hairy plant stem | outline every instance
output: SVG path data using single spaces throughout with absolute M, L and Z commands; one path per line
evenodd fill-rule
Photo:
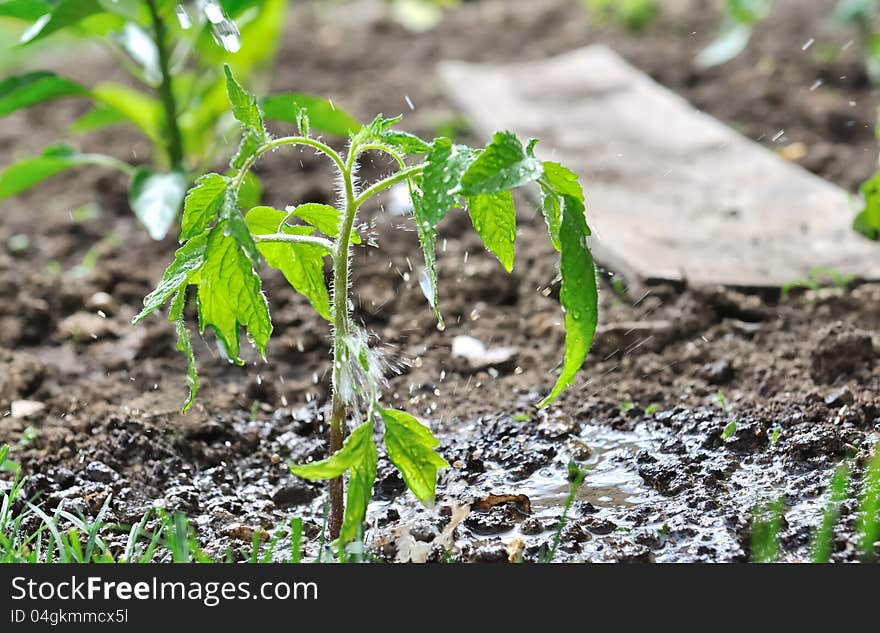
M 334 323 L 333 350 L 333 370 L 332 375 L 333 389 L 329 435 L 329 454 L 334 454 L 341 449 L 347 433 L 347 405 L 340 391 L 341 374 L 345 363 L 351 362 L 346 344 L 349 331 L 349 309 L 348 292 L 349 288 L 350 238 L 359 205 L 354 192 L 353 174 L 355 154 L 355 148 L 353 148 L 342 172 L 344 187 L 345 208 L 336 244 L 333 272 L 332 302 Z M 344 514 L 344 488 L 343 477 L 329 481 L 330 505 L 329 532 L 332 539 L 338 539 L 342 527 Z
M 255 236 L 257 242 L 289 242 L 309 243 L 326 247 L 333 254 L 333 279 L 331 301 L 333 317 L 333 358 L 331 414 L 328 435 L 328 452 L 331 456 L 341 449 L 348 432 L 347 423 L 349 405 L 341 391 L 342 372 L 347 363 L 357 361 L 350 358 L 347 341 L 350 330 L 349 283 L 351 235 L 358 210 L 371 197 L 404 180 L 410 180 L 421 172 L 422 166 L 406 167 L 402 158 L 382 145 L 368 144 L 351 147 L 345 160 L 332 148 L 318 140 L 302 136 L 290 136 L 270 140 L 258 148 L 242 166 L 232 183 L 233 190 L 237 193 L 247 173 L 262 155 L 279 147 L 290 145 L 302 145 L 309 146 L 331 159 L 339 171 L 343 186 L 342 221 L 335 242 L 316 237 L 293 235 L 283 233 Z M 354 177 L 357 158 L 362 152 L 371 150 L 386 151 L 394 157 L 400 167 L 399 171 L 374 184 L 359 195 L 355 194 Z M 328 529 L 330 538 L 335 540 L 339 537 L 344 519 L 345 506 L 343 477 L 329 481 L 329 510 Z
M 171 169 L 184 171 L 184 149 L 182 136 L 178 121 L 178 113 L 176 101 L 173 91 L 172 80 L 170 70 L 170 57 L 167 44 L 167 32 L 165 23 L 159 13 L 155 0 L 147 0 L 146 3 L 148 7 L 153 27 L 161 80 L 158 91 L 166 119 L 167 145 L 166 147 Z

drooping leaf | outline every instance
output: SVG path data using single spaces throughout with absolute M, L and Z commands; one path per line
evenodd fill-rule
M 864 200 L 864 208 L 856 217 L 854 221 L 853 228 L 867 238 L 875 241 L 880 240 L 880 174 L 876 174 L 866 182 L 862 184 L 860 190 Z
M 340 211 L 333 206 L 316 203 L 308 203 L 295 207 L 288 207 L 287 210 L 290 216 L 298 218 L 313 226 L 326 235 L 331 238 L 336 238 L 339 233 L 340 224 L 342 217 Z M 361 244 L 361 238 L 352 230 L 351 241 L 354 244 Z
M 162 279 L 157 286 L 144 300 L 144 309 L 132 320 L 135 325 L 160 308 L 174 295 L 188 284 L 198 282 L 198 272 L 205 263 L 208 241 L 208 233 L 204 233 L 189 240 L 176 251 L 174 260 L 167 268 Z
M 241 365 L 239 331 L 240 327 L 246 328 L 260 355 L 264 356 L 267 343 L 273 329 L 266 299 L 262 292 L 260 278 L 255 272 L 250 258 L 235 238 L 227 234 L 227 221 L 221 221 L 209 232 L 204 263 L 198 272 L 198 305 L 200 329 L 203 333 L 208 326 L 212 328 L 230 360 Z
M 387 130 L 380 134 L 381 141 L 385 144 L 403 154 L 424 154 L 431 150 L 430 144 L 418 137 L 408 132 L 397 130 Z
M 491 143 L 476 158 L 461 177 L 460 189 L 462 194 L 469 197 L 481 194 L 492 194 L 518 187 L 538 179 L 544 173 L 543 164 L 536 158 L 527 154 L 522 145 L 515 135 L 509 132 L 496 132 Z
M 14 196 L 50 177 L 73 167 L 89 163 L 86 156 L 67 146 L 53 146 L 48 148 L 39 156 L 23 160 L 12 165 L 0 174 L 0 200 Z
M 544 178 L 557 193 L 560 196 L 565 195 L 573 197 L 584 203 L 585 199 L 583 190 L 578 180 L 578 176 L 571 170 L 557 162 L 548 161 L 543 163 Z
M 342 448 L 333 455 L 323 460 L 303 465 L 291 465 L 290 469 L 293 474 L 306 479 L 315 480 L 335 479 L 348 471 L 349 475 L 345 514 L 339 540 L 344 543 L 356 539 L 365 517 L 377 471 L 378 455 L 372 435 L 372 424 L 367 422 L 355 429 L 345 441 Z
M 423 425 L 414 417 L 406 412 L 392 409 L 381 409 L 380 413 L 385 425 L 385 443 L 389 459 L 398 469 L 407 485 L 419 500 L 428 505 L 433 505 L 438 471 L 450 465 L 434 450 L 440 443 L 427 427 Z
M 0 82 L 0 118 L 17 110 L 51 100 L 69 96 L 84 96 L 89 94 L 88 89 L 76 82 L 46 71 L 36 71 L 20 75 L 10 76 Z
M 571 384 L 589 352 L 596 329 L 598 316 L 598 294 L 595 267 L 586 239 L 590 232 L 584 215 L 585 211 L 583 203 L 576 198 L 566 194 L 561 196 L 562 204 L 562 216 L 560 233 L 562 285 L 560 295 L 562 305 L 566 312 L 565 321 L 566 340 L 562 371 L 550 394 L 537 405 L 544 408 L 553 401 Z
M 449 210 L 458 202 L 458 195 L 452 191 L 459 186 L 463 175 L 475 158 L 473 151 L 467 147 L 455 145 L 449 139 L 441 138 L 436 140 L 427 155 L 422 176 L 422 188 L 420 212 L 422 217 L 417 219 L 428 223 L 431 228 L 436 227 Z
M 183 353 L 187 362 L 188 396 L 182 408 L 182 413 L 188 411 L 194 403 L 199 387 L 197 368 L 189 332 L 185 321 L 184 310 L 186 298 L 186 288 L 182 287 L 172 301 L 172 306 L 169 312 L 169 320 L 174 322 L 177 335 L 177 350 Z
M 425 267 L 424 272 L 420 280 L 421 289 L 434 313 L 440 327 L 443 327 L 443 318 L 439 308 L 439 296 L 437 280 L 435 243 L 436 239 L 436 230 L 425 216 L 421 196 L 413 196 L 413 206 L 417 232 L 423 256 Z
M 127 121 L 126 117 L 114 108 L 101 104 L 90 110 L 76 120 L 67 130 L 72 134 L 81 134 L 123 123 Z
M 130 121 L 146 136 L 157 145 L 164 145 L 163 124 L 163 113 L 161 105 L 158 100 L 143 92 L 118 83 L 106 82 L 96 85 L 92 92 L 97 101 L 113 109 Z
M 562 203 L 561 196 L 568 195 L 582 202 L 585 200 L 582 188 L 575 173 L 558 163 L 549 161 L 543 163 L 544 174 L 542 182 L 543 201 L 542 211 L 553 246 L 557 251 L 561 249 L 559 237 Z
M 322 132 L 342 136 L 347 136 L 360 128 L 361 124 L 350 115 L 325 98 L 305 93 L 286 93 L 268 96 L 261 101 L 264 117 L 273 120 L 296 124 L 299 111 L 305 111 L 311 127 Z
M 67 27 L 77 24 L 89 17 L 105 12 L 104 8 L 98 0 L 62 0 L 52 5 L 48 12 L 42 15 L 25 31 L 20 40 L 21 44 L 30 44 Z
M 516 220 L 513 196 L 508 190 L 493 194 L 481 194 L 468 199 L 468 211 L 475 230 L 481 238 L 486 248 L 496 256 L 507 272 L 511 272 L 514 264 L 516 229 Z
M 210 173 L 199 177 L 187 193 L 185 198 L 180 237 L 182 242 L 202 233 L 212 224 L 219 219 L 221 210 L 226 200 L 230 183 L 228 178 L 215 173 Z
M 328 321 L 332 319 L 329 295 L 324 276 L 324 257 L 329 254 L 327 250 L 317 245 L 274 242 L 259 242 L 257 246 L 265 258 L 268 265 L 281 271 L 293 288 L 308 299 L 316 311 Z M 262 206 L 251 209 L 245 218 L 249 229 L 254 235 L 274 234 L 281 231 L 293 235 L 308 235 L 314 230 L 310 227 L 292 227 L 284 224 L 287 214 L 274 208 Z
M 187 189 L 187 179 L 184 173 L 176 172 L 159 173 L 148 169 L 138 169 L 132 178 L 129 189 L 129 201 L 133 211 L 146 228 L 151 238 L 159 241 L 164 238 L 180 214 Z

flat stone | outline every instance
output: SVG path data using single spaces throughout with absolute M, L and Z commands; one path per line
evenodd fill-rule
M 599 262 L 639 282 L 668 281 L 748 287 L 779 287 L 793 280 L 807 278 L 811 269 L 819 265 L 868 279 L 880 279 L 880 249 L 850 229 L 855 212 L 846 191 L 787 161 L 689 105 L 685 100 L 662 87 L 604 46 L 590 46 L 547 60 L 505 65 L 482 65 L 459 62 L 441 63 L 440 75 L 447 91 L 485 137 L 496 129 L 510 129 L 523 138 L 538 137 L 537 155 L 567 164 L 581 176 L 588 199 L 588 219 L 594 232 L 590 243 Z

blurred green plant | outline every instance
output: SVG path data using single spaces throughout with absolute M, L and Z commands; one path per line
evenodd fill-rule
M 726 0 L 725 9 L 719 34 L 714 41 L 697 56 L 697 63 L 705 68 L 728 62 L 740 54 L 748 44 L 755 26 L 769 14 L 772 0 Z M 880 83 L 880 2 L 876 0 L 839 0 L 830 15 L 830 22 L 837 27 L 854 29 L 865 56 L 866 72 L 873 83 Z
M 651 25 L 658 17 L 660 8 L 657 0 L 581 0 L 590 16 L 600 24 L 613 23 L 619 24 L 631 31 L 636 32 L 640 31 Z
M 462 0 L 385 0 L 388 5 L 391 16 L 399 23 L 407 29 L 416 32 L 424 32 L 435 28 L 443 19 L 445 11 L 460 5 Z
M 82 165 L 98 165 L 118 170 L 129 178 L 129 203 L 154 240 L 163 238 L 182 211 L 182 202 L 193 177 L 232 152 L 239 128 L 229 114 L 222 65 L 226 62 L 251 83 L 271 68 L 286 15 L 287 0 L 198 0 L 190 6 L 177 0 L 0 0 L 0 16 L 27 23 L 16 48 L 24 50 L 59 34 L 96 42 L 131 76 L 132 85 L 103 80 L 90 87 L 48 71 L 33 71 L 7 77 L 0 82 L 0 117 L 48 101 L 70 97 L 90 100 L 94 107 L 72 124 L 67 132 L 77 135 L 120 124 L 134 126 L 154 147 L 151 166 L 143 167 L 103 154 L 82 153 L 67 144 L 47 147 L 41 155 L 16 162 L 0 175 L 0 200 L 14 196 L 58 173 Z M 359 123 L 323 98 L 301 93 L 271 95 L 262 103 L 266 117 L 294 123 L 297 111 L 307 110 L 316 129 L 342 136 L 359 127 Z M 254 199 L 259 198 L 260 182 L 251 174 L 242 192 Z
M 752 35 L 753 27 L 769 13 L 771 0 L 725 0 L 725 12 L 718 36 L 711 44 L 700 52 L 697 58 L 697 62 L 700 66 L 709 67 L 725 63 L 736 57 L 745 49 Z

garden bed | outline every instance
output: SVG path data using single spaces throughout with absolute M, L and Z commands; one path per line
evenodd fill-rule
M 360 248 L 354 282 L 356 313 L 400 366 L 389 380 L 388 401 L 430 423 L 452 468 L 441 476 L 435 510 L 422 510 L 383 457 L 368 521 L 367 548 L 380 559 L 445 560 L 451 542 L 453 557 L 468 561 L 506 560 L 519 549 L 527 560 L 539 560 L 550 546 L 569 488 L 567 462 L 575 459 L 588 471 L 563 531 L 557 560 L 712 561 L 748 560 L 751 512 L 756 501 L 783 496 L 782 559 L 805 560 L 833 469 L 848 454 L 863 462 L 873 446 L 880 406 L 874 348 L 880 344 L 880 284 L 810 290 L 784 298 L 715 288 L 654 287 L 630 293 L 607 271 L 603 278 L 599 335 L 577 384 L 545 413 L 532 406 L 552 386 L 563 343 L 556 266 L 540 215 L 519 204 L 520 242 L 514 274 L 508 277 L 470 232 L 464 215 L 445 220 L 439 258 L 440 306 L 449 327 L 440 332 L 419 288 L 414 227 L 391 196 L 382 209 L 368 209 L 372 235 L 385 253 Z M 244 369 L 222 363 L 211 339 L 195 342 L 204 384 L 194 408 L 182 417 L 184 363 L 175 351 L 173 327 L 157 317 L 136 328 L 129 324 L 177 245 L 173 239 L 152 243 L 127 210 L 123 185 L 113 176 L 79 171 L 3 205 L 0 242 L 18 244 L 0 252 L 0 412 L 19 399 L 46 405 L 28 418 L 0 417 L 0 434 L 29 478 L 27 493 L 42 493 L 49 509 L 61 502 L 92 517 L 112 492 L 109 522 L 132 523 L 157 502 L 189 515 L 203 547 L 212 555 L 246 556 L 256 529 L 270 534 L 296 516 L 305 518 L 306 555 L 316 555 L 325 498 L 322 488 L 290 476 L 286 464 L 321 456 L 325 448 L 322 418 L 329 364 L 327 326 L 278 274 L 266 284 L 277 333 L 264 364 L 253 351 Z M 541 58 L 593 42 L 607 42 L 636 65 L 708 112 L 777 150 L 804 143 L 803 166 L 851 190 L 874 171 L 877 152 L 873 126 L 877 102 L 854 50 L 824 62 L 802 47 L 809 36 L 839 49 L 847 37 L 823 32 L 827 1 L 770 16 L 742 57 L 711 71 L 696 70 L 692 59 L 714 35 L 719 14 L 706 2 L 671 1 L 664 19 L 639 36 L 591 29 L 576 2 L 485 2 L 463 4 L 434 32 L 413 36 L 360 2 L 344 10 L 296 3 L 272 87 L 322 93 L 360 117 L 405 112 L 405 127 L 426 135 L 461 124 L 431 70 L 439 59 L 498 61 Z M 270 158 L 260 168 L 268 204 L 334 200 L 329 167 L 304 151 L 301 170 L 291 172 Z M 14 155 L 38 149 L 82 112 L 79 103 L 65 102 L 4 119 L 0 148 Z M 453 355 L 453 342 L 462 335 L 510 352 L 482 366 Z M 135 138 L 112 130 L 95 135 L 87 143 L 124 157 L 147 151 Z M 854 560 L 854 505 L 847 503 L 833 558 Z M 98 58 L 68 70 L 81 80 L 113 74 Z M 384 173 L 387 164 L 364 164 L 365 180 Z M 450 538 L 440 533 L 451 521 L 461 521 Z M 737 430 L 721 438 L 733 419 Z

